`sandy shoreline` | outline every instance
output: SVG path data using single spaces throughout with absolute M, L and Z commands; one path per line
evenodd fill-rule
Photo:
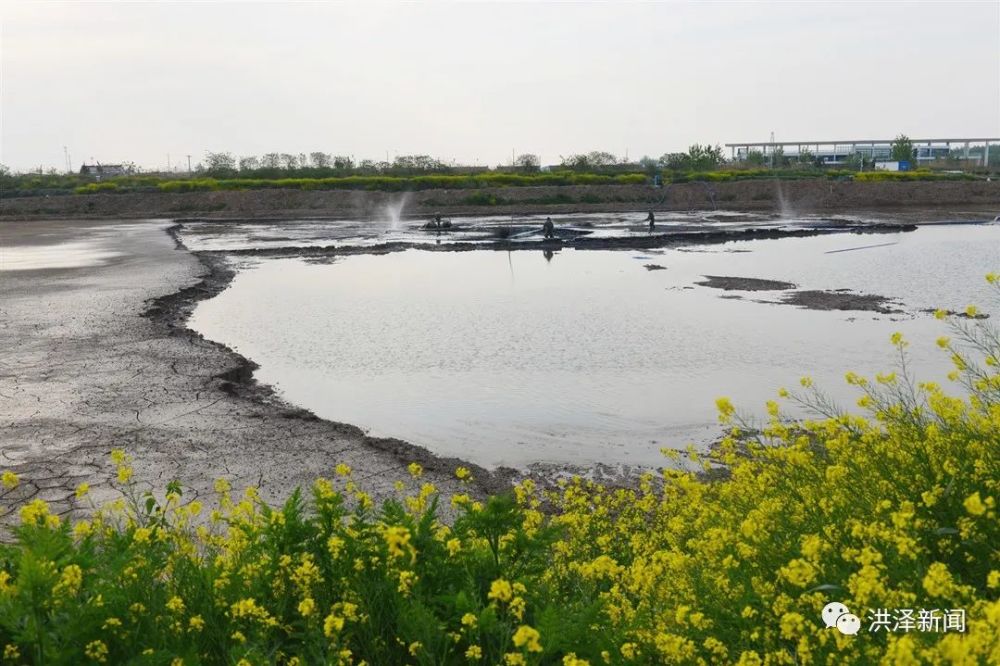
M 95 501 L 113 497 L 110 449 L 123 448 L 136 459 L 135 476 L 140 482 L 161 489 L 170 479 L 182 479 L 188 499 L 210 494 L 214 478 L 225 476 L 238 488 L 257 484 L 265 501 L 282 501 L 295 486 L 307 486 L 319 475 L 331 476 L 337 462 L 352 466 L 357 480 L 376 497 L 391 495 L 395 479 L 407 478 L 406 465 L 413 460 L 425 465 L 425 478 L 446 493 L 467 490 L 452 476 L 458 460 L 442 459 L 398 440 L 368 438 L 359 428 L 324 421 L 275 399 L 270 390 L 248 381 L 251 362 L 183 327 L 183 321 L 193 304 L 225 287 L 232 275 L 221 260 L 207 264 L 175 243 L 166 221 L 131 224 L 64 221 L 20 225 L 0 225 L 0 248 L 39 242 L 97 237 L 119 254 L 104 265 L 3 273 L 2 322 L 8 343 L 0 352 L 0 465 L 23 476 L 24 484 L 0 498 L 7 509 L 39 496 L 61 514 L 87 507 L 72 495 L 78 483 L 90 483 Z M 501 478 L 471 466 L 477 477 L 474 492 L 498 490 Z

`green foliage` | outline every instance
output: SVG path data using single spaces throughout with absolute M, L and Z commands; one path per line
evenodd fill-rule
M 79 194 L 93 194 L 103 192 L 115 192 L 119 190 L 119 185 L 115 182 L 97 182 L 95 183 L 88 183 L 74 188 L 74 193 Z
M 760 167 L 768 164 L 768 160 L 762 151 L 755 149 L 750 149 L 745 157 L 745 162 L 751 166 Z
M 707 171 L 715 169 L 724 163 L 724 156 L 720 146 L 693 144 L 686 153 L 679 153 L 667 154 L 661 157 L 660 164 L 667 169 L 679 171 Z
M 575 154 L 562 158 L 561 166 L 566 169 L 579 172 L 608 170 L 619 164 L 619 160 L 614 154 L 603 151 L 594 151 L 584 154 Z
M 962 173 L 946 173 L 922 169 L 911 171 L 873 171 L 854 174 L 854 180 L 863 182 L 922 181 L 945 181 L 976 180 L 975 175 Z
M 904 134 L 899 134 L 891 144 L 890 157 L 892 161 L 914 161 L 916 153 L 912 141 Z
M 489 187 L 516 187 L 603 184 L 642 184 L 646 182 L 646 176 L 642 174 L 628 174 L 612 175 L 564 172 L 531 174 L 507 173 L 491 173 L 468 175 L 428 175 L 408 177 L 378 176 L 356 176 L 317 178 L 248 179 L 244 178 L 219 180 L 210 178 L 163 181 L 156 186 L 162 191 L 171 192 L 221 190 L 267 189 L 334 190 L 338 189 L 359 190 L 398 191 L 440 189 L 471 189 Z
M 231 153 L 225 152 L 207 152 L 206 155 L 204 165 L 205 174 L 212 177 L 234 177 L 237 173 L 237 160 Z

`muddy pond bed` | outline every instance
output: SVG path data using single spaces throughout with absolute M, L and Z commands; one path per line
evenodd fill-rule
M 324 257 L 239 255 L 233 260 L 238 270 L 229 289 L 197 306 L 188 326 L 259 364 L 254 378 L 273 387 L 281 397 L 326 419 L 358 425 L 375 435 L 397 437 L 435 452 L 488 466 L 545 463 L 582 467 L 596 463 L 653 466 L 663 463 L 661 448 L 706 447 L 720 435 L 713 401 L 724 394 L 750 414 L 763 414 L 763 402 L 806 374 L 847 407 L 858 397 L 842 378 L 847 370 L 869 375 L 892 369 L 895 361 L 888 337 L 899 330 L 912 341 L 910 367 L 918 377 L 946 383 L 949 360 L 933 342 L 948 329 L 925 310 L 942 308 L 960 311 L 973 302 L 988 314 L 996 309 L 982 275 L 1000 268 L 1000 225 L 936 226 L 876 236 L 835 234 L 629 250 L 540 249 L 430 252 L 415 247 L 385 254 L 349 253 Z M 253 238 L 228 239 L 214 229 L 206 250 L 252 249 Z M 318 246 L 322 235 L 311 222 L 303 245 Z M 266 247 L 278 245 L 278 233 L 267 233 Z

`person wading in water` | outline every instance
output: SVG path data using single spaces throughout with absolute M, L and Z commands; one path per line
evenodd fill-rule
M 555 238 L 554 229 L 554 225 L 550 217 L 547 217 L 545 222 L 543 225 L 544 238 L 546 239 Z
M 649 222 L 649 231 L 652 232 L 655 226 L 655 220 L 654 211 L 650 210 L 647 217 L 645 221 Z

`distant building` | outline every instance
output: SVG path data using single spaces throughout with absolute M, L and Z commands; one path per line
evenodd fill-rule
M 857 155 L 867 160 L 886 161 L 890 159 L 893 139 L 826 141 L 759 142 L 726 143 L 726 147 L 730 148 L 732 160 L 741 161 L 746 159 L 750 151 L 756 151 L 768 157 L 780 148 L 785 158 L 795 159 L 804 152 L 808 152 L 813 158 L 825 165 L 833 166 L 845 164 L 851 157 Z M 916 163 L 921 164 L 952 157 L 953 147 L 962 149 L 963 159 L 970 160 L 970 144 L 985 144 L 985 146 L 974 158 L 984 165 L 988 163 L 990 144 L 1000 142 L 1000 138 L 953 138 L 951 139 L 910 139 L 916 152 Z
M 118 164 L 103 165 L 99 164 L 89 165 L 85 164 L 81 166 L 80 175 L 93 178 L 96 180 L 101 180 L 114 177 L 127 175 L 128 169 L 124 165 Z

